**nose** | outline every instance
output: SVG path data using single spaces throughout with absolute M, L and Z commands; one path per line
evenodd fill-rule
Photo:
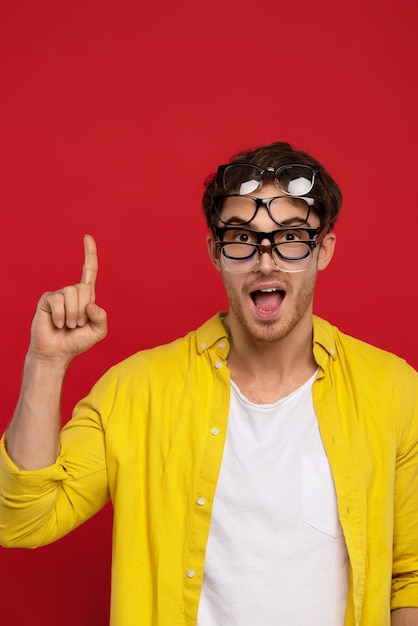
M 269 274 L 273 270 L 278 271 L 279 268 L 275 264 L 272 256 L 273 252 L 272 248 L 268 240 L 264 240 L 261 245 L 259 249 L 259 259 L 254 271 L 258 271 L 265 274 Z

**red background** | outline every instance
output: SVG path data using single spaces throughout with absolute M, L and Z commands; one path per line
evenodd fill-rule
M 5 427 L 16 402 L 33 309 L 40 293 L 79 280 L 82 261 L 82 235 L 88 231 L 97 237 L 100 259 L 98 302 L 107 309 L 111 328 L 107 339 L 72 365 L 63 401 L 67 418 L 74 403 L 110 365 L 138 349 L 164 342 L 183 334 L 226 305 L 219 277 L 207 259 L 204 221 L 199 209 L 203 179 L 235 151 L 285 139 L 321 159 L 340 184 L 345 198 L 343 213 L 337 228 L 338 248 L 333 264 L 319 278 L 315 310 L 347 332 L 395 352 L 418 368 L 418 349 L 416 340 L 418 187 L 416 171 L 417 52 L 416 37 L 417 9 L 413 0 L 353 0 L 349 3 L 268 0 L 247 4 L 241 0 L 132 2 L 16 0 L 1 8 L 1 226 L 0 233 L 2 361 L 1 428 Z M 1 595 L 0 625 L 14 626 L 104 626 L 108 621 L 111 507 L 55 545 L 33 551 L 0 549 Z

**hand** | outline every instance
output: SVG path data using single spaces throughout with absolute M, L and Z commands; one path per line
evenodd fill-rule
M 28 355 L 42 361 L 56 362 L 67 366 L 74 357 L 87 350 L 107 335 L 107 319 L 106 312 L 95 304 L 95 287 L 98 270 L 98 258 L 95 240 L 88 234 L 84 238 L 84 251 L 85 257 L 82 272 L 81 282 L 75 285 L 65 287 L 56 291 L 43 294 L 38 303 L 37 309 L 32 323 L 31 340 Z

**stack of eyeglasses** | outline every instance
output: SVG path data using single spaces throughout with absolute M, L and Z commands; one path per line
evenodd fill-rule
M 214 197 L 214 206 L 218 220 L 226 226 L 214 228 L 217 249 L 222 253 L 221 257 L 224 268 L 231 272 L 248 272 L 256 267 L 262 253 L 269 253 L 277 268 L 286 272 L 300 272 L 307 268 L 312 257 L 311 251 L 318 246 L 329 229 L 324 226 L 317 228 L 305 227 L 314 199 L 306 196 L 312 190 L 319 168 L 306 165 L 287 165 L 274 168 L 262 168 L 252 164 L 240 163 L 232 163 L 218 167 L 218 184 L 224 190 L 225 195 Z M 268 233 L 245 228 L 255 217 L 261 206 L 265 207 L 271 219 L 282 228 Z M 260 198 L 249 195 L 271 180 L 282 193 L 271 198 Z M 304 218 L 289 219 L 283 211 L 283 202 L 290 199 L 293 205 L 302 209 L 300 215 L 306 214 Z M 269 240 L 269 245 L 263 244 L 265 240 Z
M 243 228 L 239 226 L 231 226 L 223 228 L 215 228 L 216 242 L 216 248 L 221 251 L 222 264 L 227 271 L 240 273 L 252 271 L 257 265 L 261 254 L 268 253 L 278 269 L 287 272 L 300 272 L 305 270 L 308 266 L 312 257 L 311 253 L 313 249 L 319 245 L 329 229 L 327 225 L 316 228 L 301 227 L 283 228 L 269 232 L 262 232 Z M 261 243 L 267 239 L 271 243 L 267 245 Z
M 316 176 L 320 171 L 318 167 L 308 165 L 292 164 L 280 166 L 275 168 L 271 167 L 263 168 L 253 164 L 243 163 L 232 163 L 219 166 L 217 176 L 218 184 L 222 187 L 226 194 L 235 194 L 244 195 L 252 193 L 270 180 L 278 187 L 281 192 L 287 196 L 299 197 L 304 196 L 310 192 L 314 185 Z

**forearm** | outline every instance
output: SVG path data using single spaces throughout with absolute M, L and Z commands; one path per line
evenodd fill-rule
M 84 239 L 85 255 L 81 283 L 65 287 L 57 291 L 44 293 L 38 303 L 31 330 L 31 342 L 25 363 L 22 387 L 15 413 L 6 434 L 6 446 L 8 455 L 20 469 L 34 470 L 49 466 L 54 463 L 60 451 L 59 436 L 61 425 L 61 402 L 62 386 L 68 366 L 75 357 L 89 349 L 96 343 L 105 337 L 107 330 L 107 319 L 106 312 L 95 304 L 95 285 L 98 268 L 97 249 L 94 239 L 87 234 Z
M 66 368 L 63 364 L 55 362 L 42 362 L 29 355 L 26 358 L 21 391 L 15 413 L 6 433 L 6 446 L 9 456 L 20 469 L 39 469 L 54 463 L 59 453 L 59 434 L 61 426 L 61 400 L 63 380 L 65 376 Z
M 418 608 L 403 608 L 392 611 L 391 618 L 391 626 L 418 626 Z

